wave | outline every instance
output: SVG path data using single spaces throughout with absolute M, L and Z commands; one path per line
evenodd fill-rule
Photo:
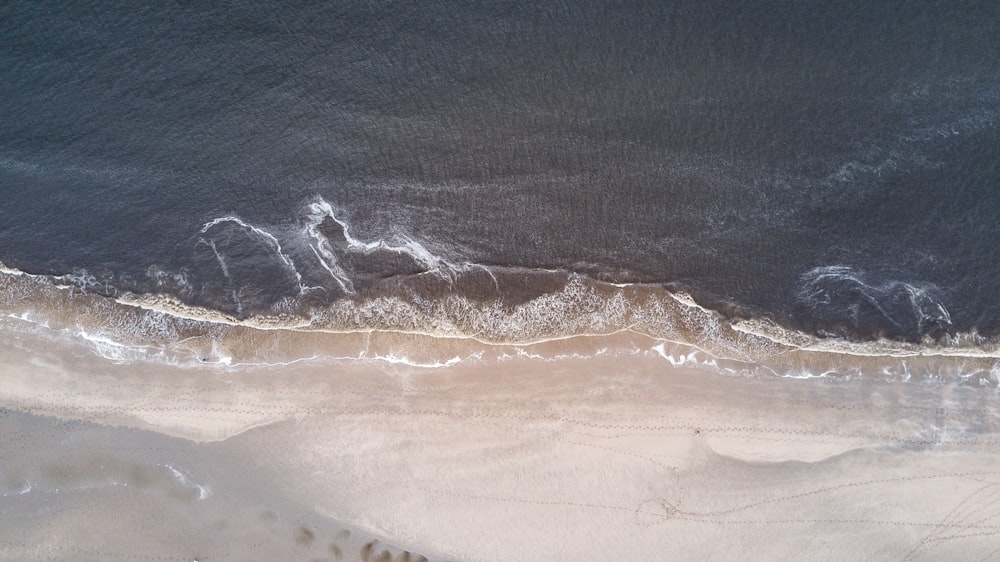
M 148 283 L 136 286 L 142 292 L 148 292 L 155 283 L 155 292 L 172 292 L 190 304 L 216 309 L 240 318 L 259 314 L 293 310 L 305 303 L 315 305 L 365 293 L 384 281 L 400 277 L 420 275 L 436 278 L 450 288 L 454 283 L 456 275 L 474 269 L 486 274 L 495 288 L 496 282 L 488 268 L 443 258 L 409 236 L 399 235 L 389 239 L 363 240 L 353 235 L 351 226 L 343 217 L 347 215 L 322 198 L 317 197 L 306 203 L 290 225 L 267 227 L 251 223 L 234 215 L 220 216 L 205 223 L 199 231 L 190 270 L 170 272 L 158 267 L 151 268 Z M 162 290 L 180 282 L 185 285 L 178 290 Z
M 341 265 L 345 253 L 359 254 L 370 258 L 382 252 L 409 257 L 425 271 L 433 271 L 437 272 L 461 269 L 427 250 L 424 246 L 408 237 L 403 237 L 402 244 L 394 245 L 382 239 L 366 242 L 356 238 L 350 234 L 350 225 L 338 217 L 332 205 L 319 196 L 315 201 L 308 205 L 306 233 L 317 242 L 313 247 L 321 265 L 332 273 L 335 279 L 347 292 L 354 294 L 353 281 Z M 324 234 L 323 227 L 328 220 L 340 227 L 337 235 L 342 242 L 339 246 Z
M 670 291 L 659 285 L 606 283 L 569 272 L 489 269 L 501 290 L 507 279 L 535 276 L 562 284 L 516 303 L 470 297 L 461 292 L 461 275 L 452 281 L 453 291 L 428 295 L 421 283 L 392 285 L 396 292 L 379 291 L 347 296 L 322 306 L 313 305 L 282 313 L 258 314 L 243 318 L 186 303 L 171 295 L 125 293 L 114 296 L 84 292 L 64 278 L 27 274 L 7 267 L 0 270 L 0 329 L 8 334 L 27 333 L 82 347 L 107 360 L 122 363 L 157 362 L 188 368 L 239 368 L 278 367 L 304 362 L 372 361 L 390 365 L 425 368 L 450 367 L 462 364 L 521 360 L 546 361 L 609 355 L 643 356 L 664 362 L 664 368 L 687 367 L 729 376 L 776 376 L 794 378 L 873 378 L 904 381 L 952 381 L 995 388 L 1000 380 L 1000 344 L 972 333 L 914 342 L 885 339 L 863 342 L 821 337 L 780 326 L 766 319 L 732 319 L 702 306 L 685 293 Z
M 948 333 L 952 325 L 951 315 L 944 304 L 942 292 L 934 284 L 925 282 L 905 282 L 895 279 L 873 281 L 870 275 L 844 265 L 816 267 L 803 274 L 796 298 L 801 316 L 823 333 L 843 337 L 860 333 L 877 334 L 917 341 L 926 336 L 939 337 Z
M 146 285 L 130 291 L 80 269 L 61 276 L 36 275 L 0 267 L 0 329 L 74 341 L 105 359 L 117 362 L 154 361 L 189 367 L 213 366 L 222 368 L 288 365 L 305 361 L 371 361 L 418 367 L 446 367 L 466 362 L 561 359 L 606 354 L 643 354 L 672 366 L 688 366 L 728 375 L 807 378 L 817 376 L 875 376 L 909 380 L 967 379 L 994 386 L 1000 372 L 1000 342 L 973 332 L 955 333 L 942 292 L 930 283 L 859 271 L 845 265 L 817 267 L 801 275 L 794 319 L 806 330 L 797 330 L 760 316 L 720 312 L 724 307 L 708 308 L 679 288 L 655 283 L 615 283 L 568 270 L 487 265 L 462 261 L 405 234 L 366 240 L 354 234 L 345 212 L 318 196 L 303 205 L 301 214 L 284 226 L 263 227 L 228 214 L 203 223 L 196 236 L 194 268 L 171 271 L 152 265 Z M 869 337 L 863 342 L 852 338 L 861 332 Z

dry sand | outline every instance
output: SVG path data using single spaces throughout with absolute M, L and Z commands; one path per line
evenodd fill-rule
M 870 376 L 851 380 L 732 378 L 669 364 L 658 356 L 567 358 L 553 361 L 522 359 L 430 369 L 376 362 L 348 361 L 251 368 L 181 368 L 143 364 L 115 364 L 69 342 L 57 345 L 25 334 L 0 344 L 0 459 L 0 558 L 22 560 L 380 560 L 544 561 L 559 560 L 940 560 L 1000 559 L 1000 464 L 996 389 L 969 385 L 884 382 Z

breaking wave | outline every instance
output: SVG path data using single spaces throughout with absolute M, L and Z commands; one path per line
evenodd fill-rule
M 697 304 L 690 296 L 655 285 L 606 283 L 568 272 L 518 270 L 475 267 L 465 273 L 490 278 L 497 293 L 490 300 L 464 294 L 462 267 L 452 271 L 453 277 L 434 274 L 435 284 L 421 285 L 422 274 L 373 291 L 345 296 L 320 306 L 303 298 L 299 308 L 279 313 L 258 314 L 244 318 L 187 303 L 171 295 L 123 293 L 115 297 L 86 292 L 66 278 L 30 275 L 11 269 L 0 270 L 0 330 L 8 334 L 29 333 L 83 346 L 107 360 L 122 363 L 158 362 L 189 368 L 232 368 L 277 367 L 302 362 L 370 361 L 418 367 L 446 367 L 464 363 L 557 359 L 606 355 L 637 355 L 663 361 L 665 368 L 683 366 L 730 376 L 833 377 L 864 377 L 926 381 L 954 380 L 995 388 L 1000 374 L 1000 346 L 973 333 L 913 342 L 884 339 L 866 342 L 820 337 L 784 328 L 764 319 L 734 320 Z M 816 307 L 841 294 L 865 294 L 872 286 L 848 279 L 849 273 L 838 270 L 807 277 L 820 283 L 808 295 Z M 503 299 L 505 283 L 534 278 L 546 289 L 530 296 Z M 936 300 L 913 297 L 914 308 L 922 314 L 946 315 L 946 310 L 934 308 Z M 835 275 L 830 289 L 824 275 Z M 890 293 L 909 289 L 881 288 Z M 440 282 L 452 289 L 440 292 Z

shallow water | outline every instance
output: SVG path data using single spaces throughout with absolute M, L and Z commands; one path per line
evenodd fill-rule
M 907 343 L 890 340 L 858 342 L 810 336 L 757 320 L 733 320 L 696 304 L 690 297 L 655 286 L 599 283 L 577 275 L 564 279 L 562 288 L 514 303 L 475 300 L 451 294 L 436 299 L 411 288 L 405 298 L 389 295 L 344 298 L 318 308 L 241 319 L 158 296 L 125 294 L 112 298 L 83 292 L 74 285 L 55 282 L 49 277 L 8 271 L 1 276 L 4 299 L 0 303 L 0 328 L 12 337 L 42 338 L 56 346 L 79 345 L 87 354 L 124 365 L 160 364 L 196 370 L 279 367 L 301 363 L 321 365 L 363 363 L 431 368 L 458 365 L 496 365 L 515 359 L 554 361 L 575 357 L 651 357 L 673 367 L 686 366 L 717 375 L 757 378 L 827 378 L 959 384 L 996 389 L 1000 383 L 1000 353 L 995 345 L 974 334 L 936 342 Z

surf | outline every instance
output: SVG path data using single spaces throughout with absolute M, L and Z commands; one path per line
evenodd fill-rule
M 105 360 L 117 363 L 163 363 L 191 369 L 240 369 L 301 363 L 370 362 L 428 368 L 445 368 L 462 363 L 494 363 L 513 360 L 550 361 L 570 357 L 629 356 L 642 355 L 662 360 L 664 368 L 689 367 L 722 376 L 805 378 L 876 378 L 906 382 L 956 381 L 974 386 L 996 388 L 1000 379 L 1000 345 L 975 334 L 960 334 L 948 339 L 911 342 L 884 339 L 859 342 L 818 336 L 785 328 L 765 319 L 733 319 L 700 305 L 686 293 L 672 292 L 659 285 L 608 283 L 568 273 L 562 286 L 515 304 L 470 298 L 457 291 L 431 298 L 413 287 L 399 292 L 350 296 L 320 306 L 313 304 L 288 312 L 240 317 L 185 303 L 172 295 L 124 293 L 115 297 L 83 291 L 64 278 L 28 274 L 12 268 L 0 269 L 0 330 L 12 337 L 18 333 L 47 338 L 56 345 L 76 345 Z

